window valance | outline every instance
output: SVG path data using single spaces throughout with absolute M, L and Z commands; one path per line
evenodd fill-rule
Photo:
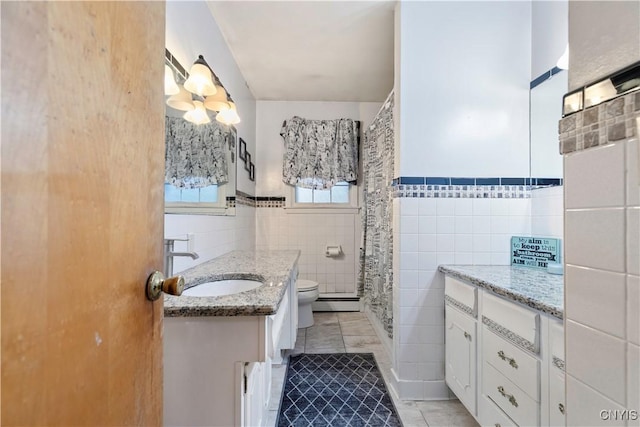
M 204 125 L 195 125 L 181 118 L 165 116 L 165 138 L 166 146 L 165 161 L 165 182 L 181 188 L 199 188 L 228 182 L 228 174 L 226 154 L 226 144 L 229 131 L 227 127 L 214 121 Z
M 285 148 L 283 163 L 283 182 L 305 188 L 322 189 L 330 188 L 338 182 L 356 182 L 358 177 L 358 142 L 359 122 L 351 119 L 319 120 L 309 120 L 296 116 L 282 124 L 281 136 L 284 138 Z

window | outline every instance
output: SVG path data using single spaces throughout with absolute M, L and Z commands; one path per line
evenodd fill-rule
M 216 203 L 218 200 L 218 185 L 212 185 L 200 188 L 188 189 L 176 187 L 168 183 L 165 183 L 165 203 Z
M 350 204 L 350 184 L 346 182 L 340 182 L 329 189 L 324 189 L 322 190 L 305 188 L 297 186 L 295 188 L 295 201 L 299 204 Z
M 183 188 L 177 187 L 166 182 L 164 186 L 165 209 L 165 213 L 180 214 L 197 214 L 220 215 L 227 215 L 226 190 L 229 186 L 226 184 L 219 185 L 215 184 L 199 188 Z

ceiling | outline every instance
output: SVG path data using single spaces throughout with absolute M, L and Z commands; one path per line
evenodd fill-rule
M 393 87 L 394 43 L 394 1 L 209 1 L 208 5 L 252 93 L 257 100 L 383 102 Z

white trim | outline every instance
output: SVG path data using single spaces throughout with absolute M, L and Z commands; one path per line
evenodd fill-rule
M 314 206 L 304 207 L 285 207 L 283 211 L 287 214 L 356 214 L 360 212 L 360 208 L 351 206 L 342 208 L 332 205 L 329 207 L 323 207 L 315 205 Z
M 341 312 L 348 311 L 346 312 L 360 311 L 360 300 L 350 301 L 347 300 L 343 301 L 330 300 L 328 301 L 322 301 L 321 298 L 312 303 L 312 311 L 333 312 Z
M 206 204 L 197 204 L 198 206 L 165 206 L 165 214 L 172 214 L 195 215 L 203 215 L 222 216 L 227 215 L 234 214 L 235 210 L 233 208 L 210 206 L 202 206 Z

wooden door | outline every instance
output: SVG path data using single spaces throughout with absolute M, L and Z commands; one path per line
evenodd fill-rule
M 145 281 L 152 270 L 162 270 L 164 137 L 163 76 L 165 6 L 163 2 L 1 2 L 1 89 L 2 111 L 1 150 L 1 317 L 2 322 L 1 425 L 127 425 L 152 426 L 162 424 L 162 299 L 153 303 L 145 298 Z

